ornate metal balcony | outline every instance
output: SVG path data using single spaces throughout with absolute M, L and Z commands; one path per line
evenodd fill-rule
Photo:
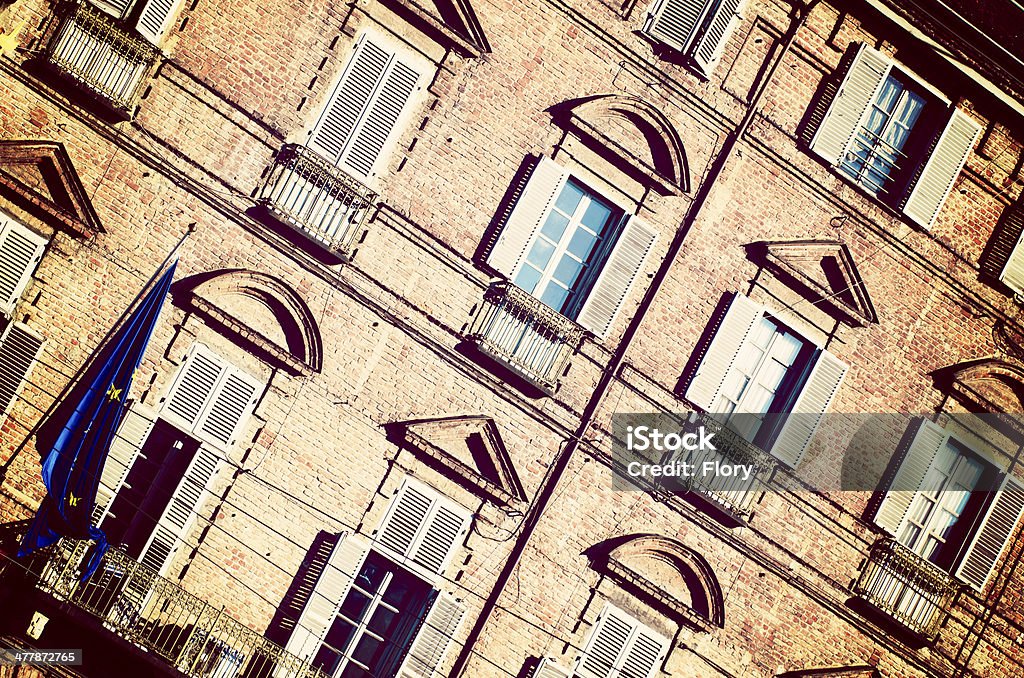
M 105 100 L 108 105 L 124 115 L 130 115 L 145 77 L 160 55 L 159 50 L 140 36 L 119 26 L 115 20 L 85 1 L 64 3 L 58 10 L 57 27 L 48 42 L 45 51 L 45 60 L 58 71 L 69 76 Z
M 108 550 L 95 574 L 84 581 L 80 580 L 83 562 L 90 547 L 90 542 L 65 539 L 30 563 L 30 569 L 39 576 L 38 588 L 100 619 L 107 629 L 154 654 L 185 675 L 195 678 L 249 676 L 274 676 L 278 678 L 326 678 L 322 672 L 209 604 L 115 549 Z
M 763 480 L 776 463 L 771 456 L 723 424 L 707 413 L 693 413 L 685 429 L 694 430 L 702 426 L 714 435 L 714 450 L 699 449 L 690 453 L 687 460 L 697 472 L 686 480 L 688 490 L 699 494 L 737 518 L 744 519 L 752 514 L 752 505 Z M 745 479 L 739 475 L 728 476 L 717 473 L 701 473 L 706 462 L 712 463 L 719 462 L 724 465 L 741 465 L 751 469 L 750 476 Z
M 945 614 L 949 609 L 960 586 L 952 576 L 910 550 L 891 537 L 886 537 L 873 544 L 866 562 L 853 589 L 854 594 L 923 638 L 930 639 L 936 636 Z
M 546 391 L 554 389 L 571 356 L 578 348 L 582 339 L 582 328 L 521 289 L 506 281 L 499 281 L 489 287 L 467 333 L 467 339 L 475 344 L 480 350 L 534 385 Z
M 338 254 L 347 255 L 377 197 L 376 193 L 310 149 L 296 144 L 285 144 L 277 154 L 272 167 L 259 193 L 259 203 L 278 219 Z

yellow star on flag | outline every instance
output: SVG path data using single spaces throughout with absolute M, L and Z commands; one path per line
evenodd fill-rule
M 117 388 L 112 383 L 108 390 L 107 395 L 110 400 L 119 400 L 123 388 Z

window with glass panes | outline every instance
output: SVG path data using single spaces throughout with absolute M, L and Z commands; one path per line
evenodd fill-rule
M 738 433 L 753 442 L 761 442 L 769 432 L 765 424 L 767 413 L 786 411 L 793 387 L 806 365 L 812 347 L 804 340 L 769 317 L 763 316 L 756 322 L 727 375 L 711 411 L 723 416 Z
M 890 75 L 885 80 L 877 95 L 870 105 L 850 147 L 841 164 L 842 169 L 856 182 L 873 193 L 885 192 L 894 181 L 898 172 L 908 166 L 906 149 L 908 139 L 925 106 L 925 98 L 910 90 L 896 75 Z
M 946 569 L 953 563 L 964 541 L 969 524 L 977 514 L 984 499 L 983 493 L 976 491 L 983 486 L 985 475 L 990 472 L 990 465 L 968 453 L 950 439 L 939 450 L 919 491 L 915 493 L 905 521 L 897 537 L 900 542 L 922 557 Z
M 554 203 L 513 280 L 516 285 L 555 310 L 571 317 L 575 314 L 591 280 L 588 274 L 595 263 L 600 261 L 600 255 L 613 231 L 623 216 L 622 211 L 615 208 L 575 181 L 570 179 L 565 184 Z
M 426 583 L 371 550 L 341 605 L 314 660 L 315 665 L 334 678 L 388 678 L 396 674 L 407 646 L 424 611 L 430 589 Z

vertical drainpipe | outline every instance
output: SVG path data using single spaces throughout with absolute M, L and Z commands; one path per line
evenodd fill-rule
M 584 410 L 577 430 L 556 455 L 551 467 L 524 519 L 522 529 L 475 621 L 449 675 L 453 678 L 460 678 L 464 672 L 474 647 L 497 605 L 498 601 L 519 563 L 531 536 L 554 495 L 555 490 L 572 457 L 591 426 L 609 388 L 622 365 L 629 348 L 681 249 L 686 237 L 701 214 L 734 149 L 757 114 L 762 98 L 778 67 L 791 48 L 808 15 L 821 0 L 809 0 L 808 4 L 795 3 L 791 11 L 789 27 L 770 67 L 760 79 L 743 117 L 726 139 L 695 196 L 691 208 L 678 229 L 636 312 L 632 319 Z

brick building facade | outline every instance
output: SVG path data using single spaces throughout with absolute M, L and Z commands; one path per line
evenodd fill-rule
M 175 284 L 127 399 L 130 404 L 103 473 L 96 516 L 119 548 L 84 585 L 74 575 L 84 551 L 72 543 L 5 569 L 13 613 L 4 641 L 40 646 L 89 637 L 83 674 L 112 675 L 131 657 L 134 672 L 215 676 L 317 675 L 628 678 L 735 676 L 1016 676 L 1023 671 L 1021 426 L 1024 368 L 1018 301 L 1024 290 L 1024 210 L 1020 195 L 1024 139 L 1021 43 L 992 16 L 1022 12 L 1015 4 L 759 1 L 443 0 L 338 3 L 18 0 L 0 9 L 0 302 L 4 307 L 0 522 L 28 519 L 44 494 L 31 433 L 172 250 L 179 259 Z M 749 484 L 713 478 L 682 493 L 612 480 L 625 461 L 612 452 L 615 413 L 722 413 L 797 412 L 791 420 L 748 418 L 717 454 L 758 467 Z

